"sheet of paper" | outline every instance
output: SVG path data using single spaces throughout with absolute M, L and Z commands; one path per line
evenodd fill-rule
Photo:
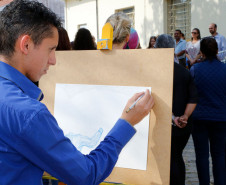
M 69 84 L 56 84 L 54 114 L 60 127 L 63 129 L 64 133 L 72 142 L 76 147 L 79 150 L 84 154 L 88 154 L 92 150 L 96 148 L 114 125 L 120 116 L 129 98 L 133 96 L 135 93 L 145 91 L 147 87 L 117 86 L 93 85 Z M 147 158 L 148 137 L 149 125 L 149 115 L 140 122 L 140 123 L 135 126 L 137 133 L 124 148 L 120 154 L 118 161 L 116 165 L 118 167 L 143 170 L 146 170 Z M 151 88 L 149 88 L 150 92 Z

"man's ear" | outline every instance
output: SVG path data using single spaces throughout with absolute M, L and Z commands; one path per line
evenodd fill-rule
M 21 52 L 25 54 L 28 54 L 29 48 L 31 47 L 32 41 L 30 36 L 28 35 L 23 35 L 18 39 L 19 43 L 19 47 Z

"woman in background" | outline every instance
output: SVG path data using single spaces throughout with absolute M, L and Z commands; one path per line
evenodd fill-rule
M 193 65 L 190 72 L 194 79 L 198 92 L 199 97 L 199 101 L 195 110 L 193 113 L 194 124 L 193 125 L 193 132 L 192 134 L 195 148 L 196 156 L 196 163 L 200 185 L 205 185 L 210 184 L 209 166 L 209 151 L 210 151 L 212 158 L 213 167 L 214 185 L 225 185 L 226 183 L 225 177 L 226 175 L 225 159 L 226 141 L 226 65 L 218 60 L 217 56 L 218 50 L 218 46 L 216 40 L 207 36 L 206 38 L 202 39 L 200 43 L 200 50 L 204 60 L 203 62 Z
M 71 50 L 71 46 L 67 31 L 62 27 L 58 30 L 59 35 L 59 39 L 57 48 L 55 49 L 58 50 Z
M 72 45 L 72 49 L 75 50 L 96 50 L 96 48 L 93 37 L 88 29 L 84 28 L 80 28 L 76 34 L 74 41 Z
M 112 25 L 113 29 L 113 44 L 112 48 L 115 49 L 123 49 L 125 45 L 126 45 L 129 40 L 131 27 L 131 22 L 128 16 L 125 14 L 121 12 L 119 12 L 112 15 L 107 19 L 106 23 L 110 23 Z
M 151 36 L 149 41 L 149 45 L 147 49 L 155 48 L 154 47 L 154 46 L 156 42 L 156 37 L 155 36 Z
M 192 31 L 192 34 L 191 41 L 187 42 L 186 47 L 186 56 L 188 60 L 189 69 L 193 64 L 194 64 L 198 62 L 198 58 L 199 59 L 201 55 L 200 54 L 200 38 L 201 40 L 200 30 L 198 28 L 194 28 Z

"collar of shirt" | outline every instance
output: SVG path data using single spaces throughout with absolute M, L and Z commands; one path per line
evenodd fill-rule
M 175 39 L 175 45 L 177 45 L 185 40 L 181 39 L 180 39 L 178 43 L 177 42 Z
M 41 90 L 30 80 L 16 69 L 9 65 L 1 61 L 0 62 L 0 77 L 1 77 L 10 81 L 14 83 L 26 94 L 30 97 L 34 99 L 36 99 L 40 101 L 42 100 L 44 96 Z

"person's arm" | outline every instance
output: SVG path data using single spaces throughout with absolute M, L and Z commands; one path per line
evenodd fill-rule
M 176 125 L 180 128 L 184 128 L 187 124 L 187 121 L 188 119 L 191 115 L 193 111 L 194 111 L 198 101 L 198 94 L 194 81 L 193 77 L 189 74 L 189 78 L 188 91 L 188 100 L 184 113 L 185 114 L 179 117 L 175 117 L 175 119 L 174 121 Z M 190 68 L 194 70 L 194 67 Z
M 178 57 L 179 57 L 185 54 L 186 48 L 186 41 L 182 41 L 181 45 L 182 43 L 181 50 L 180 52 L 175 55 Z
M 67 137 L 65 137 L 63 132 L 59 127 L 55 119 L 45 107 L 33 117 L 28 119 L 26 123 L 24 123 L 25 127 L 21 133 L 19 133 L 20 140 L 18 143 L 16 150 L 24 157 L 34 165 L 55 177 L 68 184 L 87 185 L 91 184 L 96 185 L 102 182 L 107 177 L 108 177 L 117 161 L 119 155 L 122 149 L 128 142 L 136 132 L 134 128 L 130 125 L 135 125 L 149 113 L 154 103 L 153 99 L 147 91 L 144 96 L 129 113 L 124 113 L 142 93 L 134 95 L 128 102 L 122 114 L 122 119 L 119 119 L 104 139 L 95 150 L 91 151 L 89 155 L 84 155 L 79 151 L 76 148 Z
M 192 59 L 190 57 L 188 53 L 186 53 L 186 56 L 190 62 L 191 64 Z
M 178 57 L 181 56 L 185 53 L 185 50 L 183 50 L 181 51 L 175 55 Z
M 180 128 L 184 128 L 187 124 L 187 121 L 190 116 L 195 109 L 195 108 L 197 104 L 190 103 L 186 105 L 186 109 L 185 110 L 184 115 L 183 115 L 179 117 L 175 117 L 174 121 L 176 125 Z

